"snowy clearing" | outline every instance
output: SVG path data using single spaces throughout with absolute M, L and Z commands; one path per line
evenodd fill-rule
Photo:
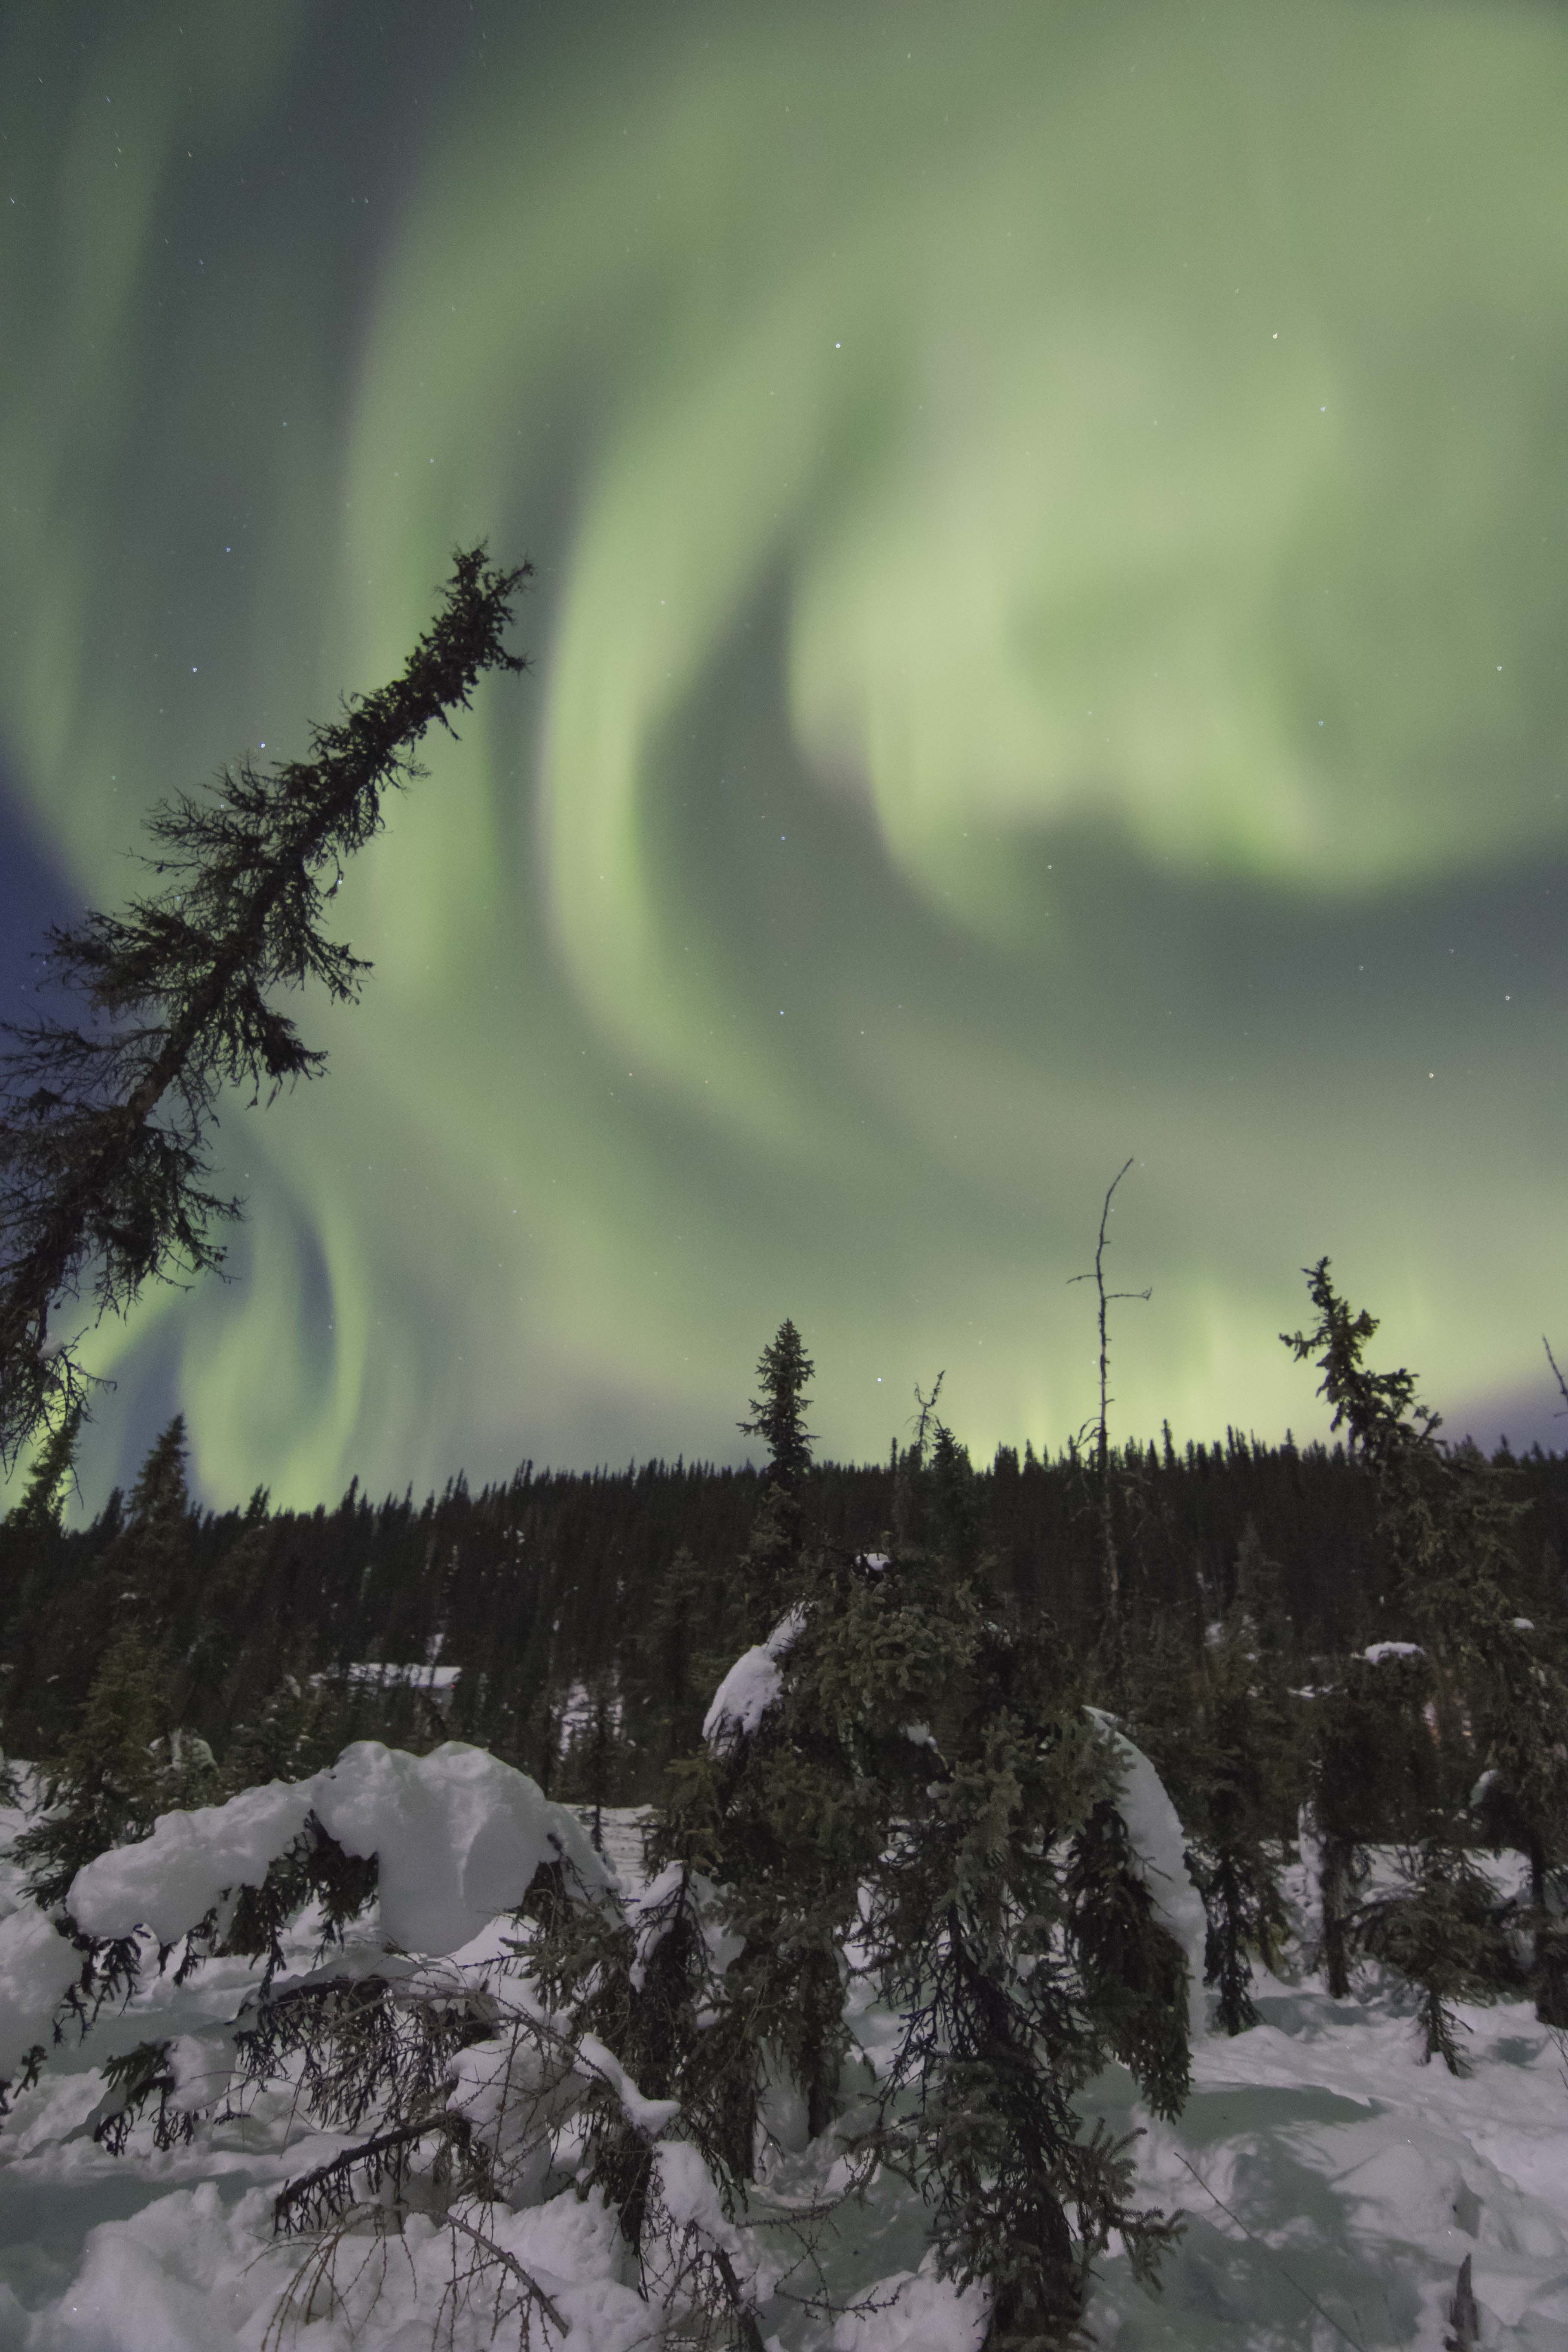
M 1186 2233 L 1151 2297 L 1113 2247 L 1089 2312 L 1097 2338 L 1125 2352 L 1199 2352 L 1199 2347 L 1439 2347 L 1460 2261 L 1470 2254 L 1483 2344 L 1568 2351 L 1568 2090 L 1557 2041 L 1520 2001 L 1461 2010 L 1472 2074 L 1462 2080 L 1418 2062 L 1410 1996 L 1369 1971 L 1354 2001 L 1332 2002 L 1316 1976 L 1257 1985 L 1262 2024 L 1236 2040 L 1207 2033 L 1194 2044 L 1193 2095 L 1177 2126 L 1151 2122 L 1119 2069 L 1101 2078 L 1091 2104 L 1117 2129 L 1141 2129 L 1141 2194 L 1189 2217 Z M 104 2018 L 84 2043 L 61 2049 L 0 2134 L 0 2352 L 347 2352 L 353 2345 L 395 2352 L 517 2342 L 516 2317 L 496 2332 L 492 2298 L 464 2300 L 450 2233 L 416 2213 L 397 2237 L 361 2229 L 336 2247 L 334 2303 L 310 2240 L 273 2238 L 271 2201 L 282 2181 L 325 2159 L 342 2142 L 300 2129 L 286 2085 L 255 2096 L 246 2115 L 204 2122 L 192 2146 L 155 2153 L 143 2127 L 119 2158 L 91 2140 L 105 2056 L 154 2035 L 196 2033 L 232 2017 L 255 1971 L 214 1960 L 183 1990 L 156 1979 L 121 2017 Z M 931 2273 L 920 2205 L 887 2182 L 816 2232 L 816 2274 L 779 2229 L 728 2232 L 743 2270 L 773 2291 L 759 2311 L 769 2352 L 973 2352 L 984 2327 L 984 2296 L 959 2294 Z M 547 2292 L 572 2352 L 626 2352 L 653 2341 L 649 2310 L 621 2274 L 614 2221 L 598 2200 L 545 2182 L 541 2203 L 495 2219 L 494 2236 Z M 831 2187 L 838 2156 L 831 2136 L 809 2148 L 788 2096 L 769 2112 L 778 2143 L 765 2185 L 776 2205 L 807 2200 Z M 725 2232 L 692 2151 L 668 2143 L 660 2152 L 662 2193 L 672 2214 Z M 640 1881 L 636 1817 L 606 1815 L 605 1851 L 629 1894 Z M 854 2026 L 871 2065 L 892 2045 L 895 2021 L 863 2002 Z M 443 1965 L 477 1973 L 500 1948 L 492 1924 Z M 793 2300 L 816 2285 L 862 2309 L 837 2316 Z M 374 1916 L 343 1958 L 348 1969 L 371 1966 L 378 1950 Z M 21 1930 L 14 1871 L 0 1862 L 0 1892 Z M 1302 1865 L 1289 1888 L 1299 1923 L 1311 1889 Z M 0 1816 L 7 1842 L 24 1817 Z

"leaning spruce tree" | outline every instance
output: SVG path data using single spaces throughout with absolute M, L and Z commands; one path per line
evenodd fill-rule
M 338 1001 L 355 1001 L 367 964 L 322 933 L 319 920 L 347 858 L 382 829 L 382 794 L 422 774 L 411 753 L 433 723 L 449 727 L 486 670 L 526 667 L 501 642 L 516 594 L 532 567 L 490 570 L 482 544 L 458 555 L 440 609 L 396 681 L 351 703 L 341 719 L 312 729 L 310 759 L 258 772 L 247 757 L 198 799 L 181 793 L 149 820 L 158 854 L 144 862 L 169 884 L 118 917 L 91 912 L 80 927 L 49 932 L 51 977 L 86 1001 L 86 1026 L 47 1018 L 14 1027 L 0 1103 L 0 1465 L 8 1470 L 33 1437 L 82 1409 L 92 1380 L 50 1318 L 87 1289 L 95 1315 L 126 1312 L 148 1282 L 210 1270 L 222 1261 L 211 1227 L 237 1215 L 239 1204 L 206 1192 L 210 1131 L 225 1086 L 248 1086 L 253 1102 L 324 1065 L 269 1000 L 276 988 L 318 979 Z

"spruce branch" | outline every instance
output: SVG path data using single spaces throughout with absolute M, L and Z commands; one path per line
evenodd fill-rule
M 225 1087 L 248 1086 L 252 1106 L 325 1065 L 268 999 L 273 989 L 318 980 L 337 1002 L 356 1002 L 367 963 L 318 928 L 324 901 L 335 895 L 343 860 L 382 830 L 382 794 L 424 775 L 411 753 L 433 722 L 450 731 L 484 671 L 528 667 L 502 645 L 514 598 L 532 568 L 489 569 L 483 544 L 458 554 L 440 609 L 395 682 L 345 703 L 340 719 L 311 728 L 310 761 L 280 762 L 263 774 L 246 758 L 199 797 L 179 792 L 148 821 L 158 854 L 142 860 L 165 885 L 117 917 L 91 911 L 76 929 L 50 929 L 47 963 L 53 977 L 86 1003 L 85 1027 L 49 1018 L 0 1026 L 14 1042 L 0 1066 L 0 1461 L 7 1471 L 31 1437 L 85 1410 L 94 1381 L 76 1358 L 77 1340 L 50 1338 L 50 1313 L 89 1290 L 95 1322 L 127 1311 L 150 1280 L 176 1284 L 222 1265 L 212 1226 L 238 1217 L 241 1204 L 205 1191 L 211 1127 Z

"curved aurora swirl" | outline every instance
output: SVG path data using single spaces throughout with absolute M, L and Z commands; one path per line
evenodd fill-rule
M 451 545 L 478 534 L 542 567 L 521 624 L 536 681 L 495 687 L 342 891 L 345 931 L 378 967 L 357 1013 L 303 1016 L 332 1048 L 329 1079 L 226 1136 L 226 1171 L 251 1197 L 237 1289 L 163 1303 L 103 1349 L 130 1389 L 171 1364 L 208 1490 L 315 1501 L 357 1471 L 372 1486 L 635 1452 L 727 1454 L 758 1346 L 790 1312 L 818 1359 L 816 1425 L 835 1454 L 877 1454 L 941 1364 L 955 1426 L 976 1445 L 1059 1440 L 1094 1402 L 1085 1265 L 1103 1185 L 1131 1150 L 1114 1275 L 1156 1296 L 1119 1327 L 1118 1424 L 1312 1426 L 1310 1388 L 1272 1336 L 1300 1316 L 1298 1266 L 1327 1249 L 1447 1409 L 1521 1385 L 1560 1262 L 1555 1003 L 1538 983 L 1512 1018 L 1488 960 L 1500 896 L 1563 856 L 1563 468 L 1568 34 L 1543 11 L 1325 5 L 984 11 L 792 10 L 789 26 L 697 10 L 658 47 L 645 28 L 564 46 L 542 78 L 522 38 L 454 67 L 353 322 L 229 218 L 166 331 L 141 325 L 163 236 L 191 236 L 178 152 L 246 152 L 241 88 L 279 109 L 310 79 L 310 18 L 281 12 L 247 60 L 169 98 L 172 13 L 118 60 L 149 104 L 134 204 L 109 175 L 87 74 L 74 100 L 69 310 L 6 437 L 47 460 L 5 593 L 10 762 L 89 898 L 124 888 L 110 852 L 155 793 L 387 672 L 421 623 Z M 254 514 L 242 579 L 191 549 L 213 519 L 187 481 L 193 432 Z M 149 702 L 146 682 L 200 639 L 195 688 Z M 148 425 L 125 433 L 128 373 Z M 166 552 L 148 518 L 182 515 Z

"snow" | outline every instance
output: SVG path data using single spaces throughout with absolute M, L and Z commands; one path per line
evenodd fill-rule
M 220 1805 L 160 1815 L 149 1838 L 105 1854 L 79 1872 L 69 1890 L 67 1907 L 85 1932 L 99 1937 L 123 1936 L 144 1925 L 163 1944 L 174 1944 L 216 1906 L 226 1890 L 261 1885 L 268 1866 L 301 1835 L 312 1805 L 315 1783 L 272 1781 Z
M 761 1643 L 744 1653 L 728 1672 L 717 1691 L 703 1723 L 703 1741 L 720 1751 L 734 1746 L 741 1738 L 753 1734 L 770 1709 L 776 1704 L 782 1689 L 782 1660 L 798 1638 L 805 1622 L 805 1611 L 798 1605 L 792 1608 Z
M 0 2078 L 14 2078 L 29 2049 L 49 2039 L 49 2021 L 55 2008 L 81 1969 L 81 1956 L 38 1907 L 24 1904 L 0 1922 Z
M 1163 2266 L 1158 2297 L 1139 2287 L 1119 2244 L 1102 2259 L 1088 2320 L 1105 2352 L 1327 2352 L 1344 2344 L 1433 2352 L 1467 2254 L 1488 2352 L 1568 2352 L 1568 2106 L 1559 2041 L 1521 2000 L 1458 2008 L 1470 2075 L 1420 2064 L 1412 1996 L 1392 1977 L 1369 1968 L 1340 2002 L 1311 1967 L 1310 1870 L 1288 1873 L 1289 1976 L 1256 1971 L 1259 2025 L 1236 2039 L 1205 2032 L 1194 2041 L 1192 2098 L 1174 2124 L 1151 2117 L 1123 2069 L 1112 2066 L 1083 2096 L 1084 2119 L 1134 2133 L 1140 2200 L 1185 2213 L 1186 2235 Z M 412 2212 L 398 2237 L 352 2232 L 339 2252 L 337 2290 L 298 2331 L 276 2326 L 280 2305 L 314 2246 L 272 2236 L 272 2200 L 282 2180 L 330 2158 L 342 2142 L 302 2125 L 288 2083 L 258 2096 L 244 2116 L 211 2115 L 190 2147 L 154 2154 L 143 2130 L 117 2159 L 89 2138 L 106 2056 L 147 2038 L 175 2037 L 175 2072 L 193 2082 L 212 2061 L 213 2033 L 256 1980 L 244 1963 L 212 1961 L 182 1990 L 152 1974 L 123 2017 L 104 2016 L 82 2045 L 68 2040 L 0 2131 L 0 2352 L 427 2352 L 440 2314 L 440 2345 L 460 2352 L 518 2340 L 517 2315 L 497 2330 L 489 2292 L 452 2307 L 453 2242 L 433 2217 Z M 729 2254 L 777 2352 L 979 2352 L 986 2297 L 936 2277 L 920 2200 L 889 2179 L 813 2233 L 815 2255 L 722 2213 L 710 2174 L 687 2145 L 662 2137 L 655 2146 L 660 2196 L 670 2215 Z M 405 1860 L 443 1937 L 517 1877 L 540 1831 L 594 1860 L 538 1791 L 521 1798 L 478 1750 L 416 1759 L 364 1748 L 299 1789 L 334 1807 L 334 1832 Z M 629 2284 L 612 2214 L 540 2167 L 520 2210 L 485 2209 L 495 2243 L 546 2292 L 565 2332 L 535 2315 L 537 2352 L 621 2352 L 675 2337 Z M 1201 1967 L 1200 1911 L 1180 1863 L 1180 1825 L 1148 1761 L 1107 1722 L 1122 1777 L 1120 1803 L 1158 1914 Z M 292 1817 L 277 1786 L 156 1832 L 197 1916 L 219 1868 L 253 1867 Z M 16 1891 L 17 1872 L 1 1858 L 0 2016 L 27 2043 L 9 1988 L 74 1972 L 77 1956 Z M 519 2063 L 515 2049 L 498 2040 L 461 2051 L 452 2067 L 459 2104 L 481 2126 Z M 769 2192 L 806 2204 L 842 2177 L 841 2147 L 832 2137 L 773 2162 Z M 673 1880 L 643 1887 L 634 1875 L 637 1816 L 607 1814 L 606 1840 L 624 1864 L 634 1921 L 647 1927 Z M 668 2113 L 594 2046 L 583 2053 L 650 2137 L 668 2128 Z M 858 1986 L 852 2029 L 874 2065 L 896 2040 L 899 2024 Z M 464 1971 L 500 1948 L 503 1922 L 437 1967 Z M 333 1967 L 380 1966 L 381 1921 Z M 458 1858 L 409 1862 L 409 1848 L 450 1834 Z M 827 2288 L 834 2312 L 790 2300 Z M 481 1825 L 500 1824 L 490 1861 L 482 1853 Z M 15 1811 L 0 1819 L 0 1846 L 23 1822 Z
M 1150 1895 L 1152 1915 L 1186 1953 L 1188 1970 L 1189 2029 L 1194 2040 L 1205 2031 L 1206 2009 L 1204 1982 L 1206 1923 L 1203 1904 L 1184 1861 L 1185 1838 L 1173 1806 L 1152 1763 L 1100 1709 L 1087 1710 L 1110 1738 L 1120 1776 L 1117 1805 L 1127 1828 L 1136 1872 Z
M 123 1936 L 145 1926 L 166 1946 L 183 1937 L 235 1886 L 260 1885 L 269 1863 L 288 1852 L 311 1812 L 351 1856 L 379 1858 L 381 1926 L 385 1937 L 406 1951 L 445 1956 L 468 1943 L 499 1913 L 517 1906 L 541 1862 L 564 1857 L 589 1888 L 610 1886 L 615 1880 L 573 1814 L 545 1799 L 531 1780 L 483 1750 L 461 1742 L 445 1742 L 422 1759 L 365 1740 L 348 1747 L 335 1765 L 299 1783 L 274 1782 L 217 1806 L 161 1815 L 148 1839 L 98 1858 L 76 1875 L 67 1903 L 78 1924 L 95 1937 Z
M 962 2291 L 936 2276 L 929 2255 L 918 2272 L 898 2273 L 879 2283 L 878 2300 L 887 2307 L 844 2315 L 836 2321 L 831 2339 L 832 2352 L 978 2352 L 984 2335 L 989 2299 L 979 2286 Z
M 1371 1971 L 1354 2000 L 1332 2002 L 1317 1976 L 1289 1986 L 1260 1970 L 1255 1990 L 1262 2022 L 1235 2041 L 1214 2035 L 1194 2048 L 1194 2094 L 1176 2126 L 1151 2122 L 1139 2156 L 1143 2192 L 1192 2216 L 1184 2244 L 1165 2269 L 1162 2306 L 1151 2306 L 1108 2266 L 1108 2298 L 1119 2322 L 1104 2339 L 1128 2352 L 1164 2347 L 1331 2346 L 1347 2335 L 1364 2346 L 1437 2347 L 1461 2260 L 1470 2253 L 1485 2343 L 1561 2352 L 1568 2344 L 1568 2127 L 1555 2040 L 1522 2001 L 1460 2009 L 1473 2074 L 1467 2080 L 1419 2063 L 1410 1996 Z
M 421 1759 L 370 1742 L 359 1742 L 318 1780 L 315 1806 L 323 1826 L 352 1855 L 379 1857 L 381 1918 L 385 1936 L 406 1950 L 446 1955 L 469 1942 L 496 1914 L 518 1905 L 540 1864 L 560 1857 L 569 1861 L 588 1887 L 611 1885 L 614 1877 L 572 1814 L 545 1799 L 531 1780 L 477 1747 L 446 1742 Z
M 1372 1643 L 1361 1654 L 1366 1662 L 1374 1665 L 1397 1658 L 1425 1656 L 1422 1646 L 1415 1643 L 1401 1641 L 1383 1641 Z
M 451 1694 L 460 1678 L 460 1668 L 422 1664 L 400 1664 L 370 1661 L 350 1664 L 345 1674 L 348 1684 L 382 1688 L 405 1686 L 442 1697 Z

